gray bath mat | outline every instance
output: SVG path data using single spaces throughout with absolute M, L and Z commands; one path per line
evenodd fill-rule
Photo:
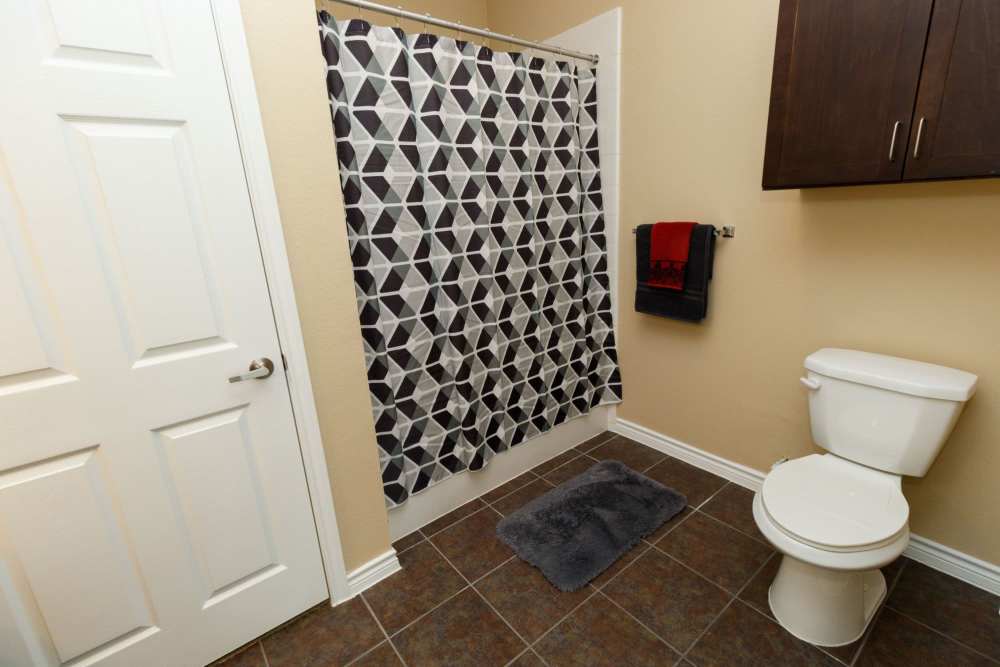
M 584 472 L 525 505 L 498 523 L 497 536 L 527 562 L 539 568 L 549 581 L 562 591 L 576 591 L 606 569 L 623 554 L 684 508 L 687 503 L 683 495 L 629 468 L 620 462 L 610 460 L 597 463 Z

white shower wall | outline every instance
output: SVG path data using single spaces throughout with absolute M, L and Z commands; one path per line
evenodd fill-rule
M 618 246 L 621 143 L 620 120 L 622 37 L 622 9 L 618 7 L 593 18 L 545 41 L 549 44 L 588 53 L 596 53 L 600 58 L 598 66 L 598 123 L 602 185 L 603 189 L 613 312 L 617 335 L 618 309 Z
M 394 541 L 418 529 L 437 518 L 605 430 L 614 416 L 614 405 L 595 408 L 589 415 L 562 424 L 539 436 L 493 458 L 489 466 L 480 471 L 457 474 L 407 499 L 406 503 L 389 511 L 390 538 Z M 590 53 L 597 53 L 600 58 L 598 73 L 598 125 L 613 315 L 617 332 L 618 310 L 618 260 L 620 135 L 619 112 L 621 93 L 621 8 L 616 8 L 549 39 L 545 43 Z M 552 54 L 538 52 L 538 56 L 553 57 Z

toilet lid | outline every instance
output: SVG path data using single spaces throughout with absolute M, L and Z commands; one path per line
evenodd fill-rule
M 765 479 L 760 496 L 768 514 L 785 531 L 807 542 L 832 548 L 851 549 L 882 542 L 895 536 L 907 525 L 909 509 L 908 504 L 899 487 L 899 478 L 831 455 L 814 454 L 778 465 Z

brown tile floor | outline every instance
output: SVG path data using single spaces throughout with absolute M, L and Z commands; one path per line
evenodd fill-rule
M 822 650 L 793 638 L 774 621 L 767 604 L 767 590 L 781 560 L 756 530 L 751 511 L 752 493 L 713 475 L 619 436 L 605 434 L 565 453 L 394 543 L 404 570 L 337 608 L 317 607 L 238 652 L 222 663 L 228 667 L 367 665 L 462 665 L 487 666 L 638 665 L 730 666 L 735 665 L 794 665 L 865 666 L 1000 665 L 999 598 L 904 558 L 884 568 L 891 594 L 864 638 L 848 646 Z M 499 518 L 604 458 L 616 458 L 687 495 L 692 507 L 651 535 L 581 591 L 561 593 L 496 539 L 493 531 Z

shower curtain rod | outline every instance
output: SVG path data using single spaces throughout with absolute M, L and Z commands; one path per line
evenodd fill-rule
M 329 1 L 353 6 L 441 27 L 479 36 L 511 43 L 539 50 L 585 60 L 597 64 L 599 60 L 598 54 L 590 54 L 523 39 L 510 35 L 506 35 L 434 17 L 429 14 L 423 14 L 364 0 L 331 0 Z

